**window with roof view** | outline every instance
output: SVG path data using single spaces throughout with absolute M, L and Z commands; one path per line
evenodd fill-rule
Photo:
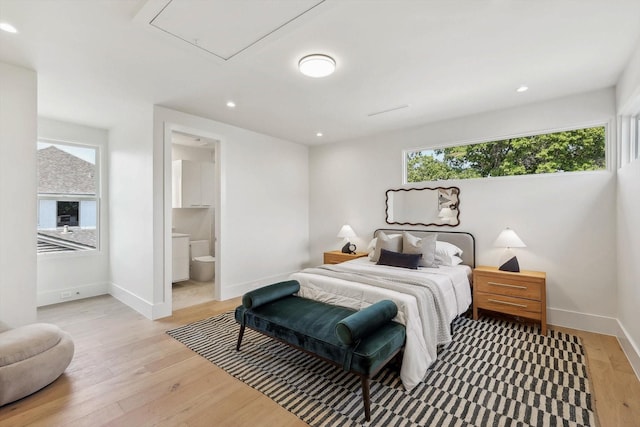
M 98 150 L 94 147 L 40 140 L 38 147 L 38 252 L 66 252 L 98 249 L 98 228 L 99 180 L 97 164 Z
M 406 182 L 412 182 L 521 175 L 566 172 L 602 170 L 606 168 L 606 128 L 602 126 L 528 136 L 457 146 L 409 151 L 405 152 Z

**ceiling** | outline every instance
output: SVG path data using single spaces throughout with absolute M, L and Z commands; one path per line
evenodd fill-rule
M 19 34 L 0 33 L 0 60 L 37 70 L 39 115 L 105 128 L 120 126 L 125 105 L 161 105 L 307 145 L 347 140 L 367 135 L 614 86 L 640 39 L 640 0 L 276 0 L 88 0 L 0 0 L 0 20 L 12 23 Z M 297 71 L 297 60 L 310 53 L 326 53 L 337 61 L 337 72 L 323 80 L 305 77 Z M 515 92 L 520 85 L 528 85 L 528 92 Z M 235 109 L 225 106 L 230 99 L 236 103 Z

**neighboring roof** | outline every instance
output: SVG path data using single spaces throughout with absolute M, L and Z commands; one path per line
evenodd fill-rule
M 79 227 L 70 227 L 68 232 L 66 234 L 63 229 L 49 230 L 38 230 L 38 242 L 47 243 L 64 247 L 68 249 L 79 250 L 94 249 L 97 247 L 96 242 L 96 229 L 83 229 Z
M 43 194 L 96 194 L 95 181 L 95 165 L 57 148 L 54 145 L 46 148 L 38 150 L 38 193 Z

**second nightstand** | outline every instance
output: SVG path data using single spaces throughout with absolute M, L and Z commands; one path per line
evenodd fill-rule
M 339 250 L 324 252 L 324 264 L 336 264 L 355 259 L 367 256 L 368 254 L 364 252 L 357 252 L 354 254 L 350 254 L 344 253 Z
M 478 317 L 478 308 L 539 321 L 541 325 L 541 334 L 546 335 L 547 331 L 546 316 L 546 273 L 535 271 L 522 271 L 517 273 L 501 271 L 496 267 L 478 266 L 473 273 L 473 317 L 476 321 Z

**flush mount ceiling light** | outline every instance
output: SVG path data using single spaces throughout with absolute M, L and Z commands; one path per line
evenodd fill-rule
M 301 73 L 307 76 L 315 78 L 322 78 L 330 75 L 335 71 L 336 63 L 334 59 L 326 55 L 320 54 L 312 54 L 304 57 L 299 61 L 298 66 Z
M 527 91 L 529 89 L 528 86 L 524 85 L 519 86 L 516 90 L 516 91 L 520 93 Z
M 323 135 L 323 133 L 321 132 L 317 132 L 316 135 L 318 137 L 322 137 Z
M 8 23 L 4 22 L 0 22 L 0 30 L 10 33 L 17 33 L 17 29 L 12 25 Z
M 235 108 L 236 106 L 235 102 L 231 101 L 228 101 L 226 104 L 227 107 L 231 108 Z

